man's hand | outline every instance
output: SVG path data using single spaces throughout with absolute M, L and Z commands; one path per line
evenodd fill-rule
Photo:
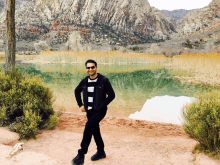
M 81 112 L 85 112 L 85 110 L 84 105 L 83 105 L 79 108 Z

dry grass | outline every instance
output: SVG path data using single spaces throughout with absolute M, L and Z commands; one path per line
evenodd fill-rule
M 174 56 L 166 65 L 166 67 L 175 71 L 176 72 L 180 71 L 181 72 L 187 72 L 187 73 L 192 76 L 181 76 L 180 79 L 189 81 L 193 83 L 209 85 L 213 87 L 220 87 L 220 54 L 215 52 L 216 53 L 196 54 L 184 54 L 180 56 Z
M 32 60 L 38 57 L 38 55 L 17 55 L 16 53 L 16 60 Z M 0 52 L 0 63 L 5 63 L 5 52 Z
M 172 70 L 177 74 L 181 75 L 180 77 L 176 77 L 182 80 L 198 84 L 202 84 L 214 87 L 220 87 L 220 54 L 216 52 L 209 53 L 203 54 L 184 54 L 176 56 L 173 56 L 173 58 L 167 58 L 163 55 L 149 55 L 141 53 L 123 53 L 115 51 L 107 52 L 96 52 L 92 51 L 88 52 L 74 52 L 70 51 L 64 52 L 53 52 L 47 51 L 49 52 L 44 52 L 39 55 L 46 60 L 50 61 L 56 57 L 62 59 L 60 62 L 64 62 L 65 59 L 72 63 L 76 62 L 77 63 L 83 63 L 90 58 L 96 60 L 100 64 L 123 64 L 123 63 L 127 64 L 132 63 L 130 64 L 141 63 L 149 63 L 158 64 Z
M 96 63 L 103 64 L 115 64 L 122 63 L 120 64 L 126 63 L 124 64 L 132 63 L 130 64 L 141 63 L 158 63 L 165 62 L 164 56 L 162 55 L 153 56 L 141 53 L 123 53 L 115 51 L 106 52 L 86 51 L 77 52 L 69 51 L 60 51 L 56 52 L 48 51 L 44 51 L 46 52 L 42 52 L 39 56 L 42 60 L 47 61 L 61 63 L 83 63 L 87 60 L 89 59 L 93 59 L 98 62 Z
M 5 56 L 5 52 L 0 52 L 0 57 L 4 57 Z
M 5 63 L 5 53 L 4 52 L 0 52 L 0 63 Z
M 17 55 L 15 59 L 23 60 L 27 62 L 40 63 L 54 63 L 63 64 L 67 63 L 69 64 L 80 63 L 84 64 L 85 61 L 89 59 L 94 59 L 99 64 L 111 65 L 112 64 L 138 64 L 136 63 L 157 64 L 163 67 L 173 70 L 176 74 L 181 76 L 176 78 L 186 81 L 199 84 L 203 84 L 208 85 L 214 87 L 220 87 L 220 54 L 216 52 L 212 53 L 200 54 L 184 54 L 176 56 L 173 56 L 173 58 L 167 58 L 163 55 L 151 55 L 140 53 L 123 53 L 116 51 L 105 52 L 87 51 L 81 51 L 77 52 L 69 51 L 59 51 L 55 52 L 51 51 L 46 51 L 38 55 L 25 56 Z M 4 52 L 0 52 L 0 57 L 4 58 Z

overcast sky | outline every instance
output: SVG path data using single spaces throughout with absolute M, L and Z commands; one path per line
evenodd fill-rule
M 147 1 L 151 4 L 149 5 L 157 8 L 160 10 L 164 10 L 163 9 L 167 10 L 184 9 L 188 10 L 191 9 L 202 8 L 208 5 L 212 0 L 149 0 Z

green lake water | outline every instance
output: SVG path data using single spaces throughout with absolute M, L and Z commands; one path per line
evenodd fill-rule
M 110 81 L 116 94 L 116 97 L 113 101 L 108 107 L 109 111 L 108 114 L 112 116 L 128 117 L 130 114 L 141 110 L 146 100 L 158 96 L 168 95 L 173 96 L 186 96 L 193 97 L 196 92 L 208 90 L 203 87 L 191 85 L 186 83 L 182 83 L 179 81 L 169 80 L 165 78 L 169 77 L 172 78 L 173 76 L 170 71 L 158 66 L 142 64 L 137 64 L 121 65 L 117 64 L 115 65 L 98 65 L 98 69 L 97 72 L 100 73 L 109 78 Z M 79 112 L 77 104 L 75 100 L 74 90 L 79 83 L 87 74 L 85 68 L 84 64 L 19 64 L 19 68 L 29 75 L 40 75 L 45 84 L 51 88 L 54 93 L 54 98 L 56 99 L 54 103 L 54 108 L 57 109 L 64 108 L 68 111 L 73 112 Z

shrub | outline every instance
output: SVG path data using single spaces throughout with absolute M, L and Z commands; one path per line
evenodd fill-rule
M 54 129 L 57 124 L 59 123 L 59 119 L 57 114 L 53 114 L 55 115 L 51 115 L 48 120 L 46 126 L 47 129 Z
M 3 125 L 4 125 L 4 120 L 8 119 L 7 118 L 6 111 L 7 109 L 4 104 L 1 108 L 0 106 L 0 124 Z
M 41 121 L 41 118 L 38 113 L 37 115 L 32 109 L 30 109 L 29 105 L 25 106 L 28 107 L 27 109 L 25 108 L 23 117 L 17 118 L 16 123 L 14 123 L 14 125 L 13 129 L 17 132 L 19 133 L 21 138 L 25 138 L 27 139 L 33 137 L 35 138 L 36 136 L 39 132 L 38 126 Z
M 141 49 L 137 46 L 132 47 L 130 49 L 134 51 L 139 51 Z
M 186 42 L 182 43 L 182 46 L 185 47 L 192 49 L 193 47 L 191 41 L 188 39 L 186 39 Z
M 202 39 L 201 39 L 197 41 L 192 42 L 188 39 L 186 39 L 186 42 L 182 43 L 182 46 L 185 47 L 192 49 L 194 48 L 197 49 L 204 49 L 204 44 L 208 43 Z
M 0 75 L 0 123 L 3 125 L 8 125 L 11 130 L 20 133 L 21 138 L 25 138 L 36 137 L 36 136 L 40 129 L 50 129 L 46 127 L 54 128 L 58 122 L 54 115 L 54 111 L 52 107 L 52 100 L 53 94 L 49 87 L 44 86 L 43 81 L 38 77 L 25 77 L 21 71 L 17 68 L 10 72 L 6 76 L 1 70 Z
M 218 53 L 220 53 L 220 47 L 218 47 L 216 51 Z
M 167 48 L 162 50 L 162 54 L 166 56 L 167 57 L 173 57 L 175 55 L 179 55 L 183 54 L 183 49 L 177 48 L 173 48 L 169 49 Z
M 183 126 L 183 128 L 186 132 L 188 134 L 193 138 L 198 141 L 201 147 L 202 148 L 208 152 L 213 152 L 217 154 L 219 153 L 220 149 L 220 100 L 220 96 L 218 92 L 208 92 L 210 93 L 200 94 L 198 96 L 198 100 L 184 107 L 182 113 L 184 121 Z
M 220 45 L 220 39 L 219 39 L 215 41 L 214 44 L 214 45 L 218 46 L 216 45 Z

